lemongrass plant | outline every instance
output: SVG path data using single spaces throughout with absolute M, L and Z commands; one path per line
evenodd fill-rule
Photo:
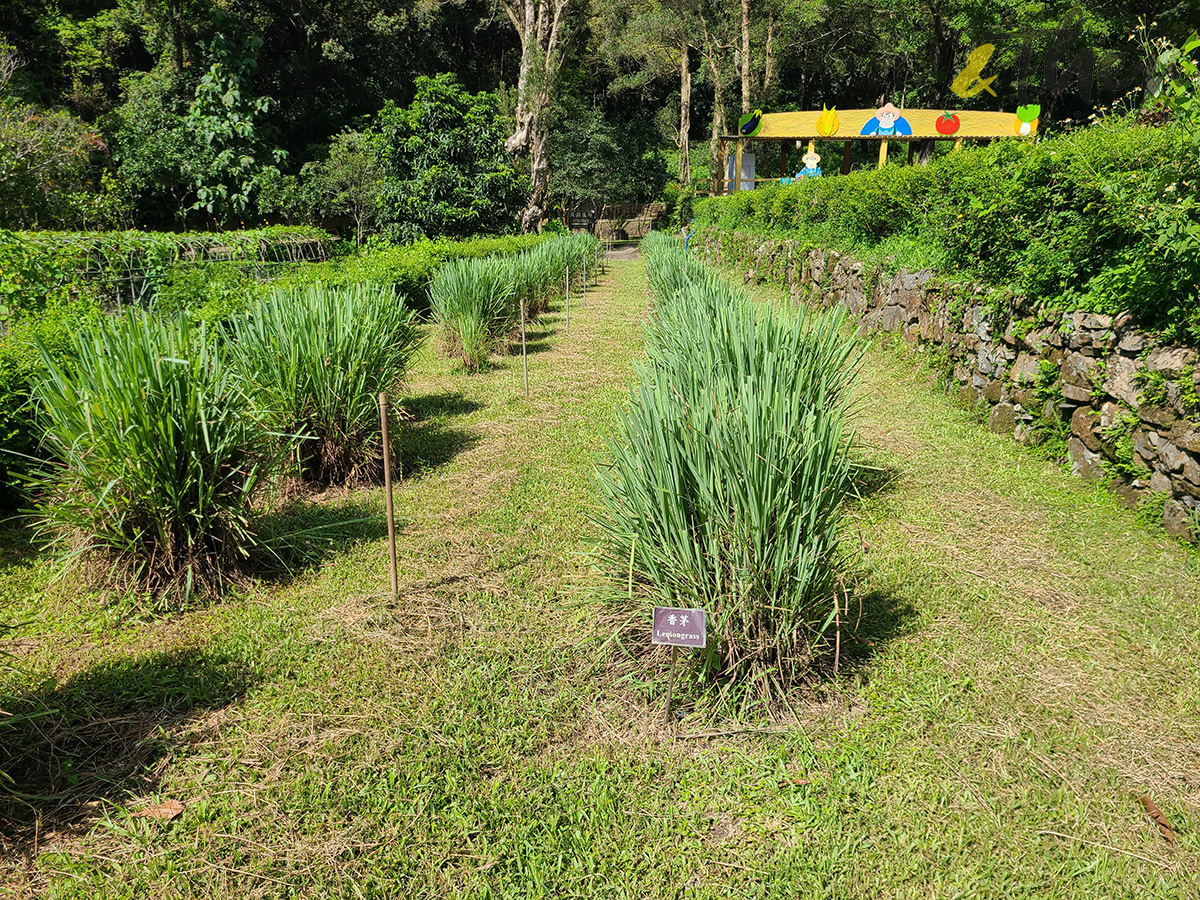
M 269 430 L 207 328 L 185 319 L 158 321 L 132 310 L 74 336 L 74 359 L 67 365 L 42 350 L 47 373 L 34 391 L 45 425 L 44 447 L 51 460 L 35 479 L 42 533 L 72 571 L 82 570 L 108 588 L 129 588 L 160 597 L 216 596 L 241 577 L 262 547 L 255 525 L 255 504 L 278 470 L 284 450 Z
M 396 392 L 404 380 L 410 361 L 423 339 L 414 312 L 398 302 L 388 290 L 372 284 L 338 288 L 319 286 L 299 290 L 274 292 L 231 325 L 230 354 L 257 404 L 269 413 L 275 429 L 293 449 L 300 477 L 321 485 L 353 483 L 374 480 L 382 471 L 382 444 L 377 394 L 382 391 Z
M 584 270 L 584 260 L 594 254 L 598 242 L 589 234 L 575 234 L 558 237 L 517 255 L 455 261 L 445 265 L 435 274 L 430 286 L 431 308 L 449 355 L 458 359 L 467 371 L 476 372 L 483 368 L 492 354 L 505 347 L 516 332 L 523 303 L 527 320 L 536 319 L 546 308 L 551 299 L 564 295 L 569 274 L 572 284 L 580 285 Z
M 813 661 L 835 616 L 840 514 L 850 489 L 852 427 L 847 404 L 857 357 L 857 341 L 843 332 L 839 313 L 790 315 L 755 307 L 741 292 L 687 255 L 681 245 L 662 235 L 643 241 L 650 278 L 656 290 L 656 313 L 647 330 L 646 362 L 638 367 L 630 403 L 620 411 L 617 430 L 608 447 L 609 464 L 599 469 L 601 556 L 614 572 L 632 569 L 644 595 L 657 604 L 702 608 L 709 612 L 711 637 L 703 666 L 708 677 L 731 676 L 753 683 L 760 692 L 791 681 Z

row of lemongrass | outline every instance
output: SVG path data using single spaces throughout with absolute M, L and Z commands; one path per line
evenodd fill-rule
M 130 310 L 74 337 L 74 359 L 63 365 L 44 352 L 48 374 L 35 393 L 46 422 L 44 455 L 50 460 L 33 481 L 43 532 L 69 562 L 79 563 L 109 586 L 124 586 L 159 596 L 216 595 L 271 551 L 259 528 L 263 496 L 290 470 L 317 484 L 347 483 L 371 476 L 382 460 L 377 392 L 398 387 L 422 338 L 413 313 L 395 300 L 391 291 L 373 285 L 334 289 L 318 287 L 270 296 L 225 326 L 211 326 Z
M 595 266 L 599 245 L 593 236 L 581 233 L 559 237 L 512 256 L 454 260 L 440 268 L 431 281 L 430 294 L 432 315 L 439 327 L 448 355 L 460 360 L 465 369 L 474 373 L 483 368 L 491 355 L 504 348 L 514 337 L 520 325 L 522 307 L 529 322 L 545 311 L 550 299 L 562 297 L 568 288 L 568 278 L 575 287 L 581 286 L 588 267 Z
M 654 604 L 705 609 L 709 615 L 709 643 L 702 660 L 701 675 L 746 686 L 741 697 L 768 697 L 810 665 L 837 617 L 840 515 L 850 488 L 850 391 L 858 356 L 857 342 L 843 330 L 841 314 L 763 308 L 690 254 L 679 241 L 655 232 L 641 244 L 655 298 L 655 313 L 646 331 L 646 361 L 638 366 L 630 403 L 621 409 L 616 435 L 609 442 L 610 465 L 599 469 L 603 558 L 624 580 L 628 571 Z

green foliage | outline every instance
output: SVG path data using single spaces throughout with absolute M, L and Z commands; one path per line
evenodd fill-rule
M 520 322 L 522 303 L 528 319 L 538 315 L 548 298 L 565 288 L 568 270 L 576 284 L 583 272 L 584 258 L 593 258 L 599 248 L 596 240 L 586 233 L 552 238 L 517 256 L 462 259 L 450 262 L 438 270 L 430 286 L 432 313 L 441 330 L 447 352 L 460 360 L 468 372 L 479 372 L 486 364 L 488 357 L 507 342 Z
M 457 241 L 448 239 L 420 240 L 399 247 L 380 241 L 371 241 L 358 253 L 324 263 L 298 266 L 275 279 L 273 284 L 282 287 L 297 287 L 314 285 L 345 286 L 363 283 L 385 284 L 392 287 L 398 298 L 419 312 L 429 311 L 429 284 L 435 272 L 448 261 L 520 253 L 538 245 L 549 238 L 541 235 L 509 235 L 500 237 L 480 237 Z
M 1163 528 L 1165 505 L 1171 494 L 1164 492 L 1155 491 L 1147 494 L 1138 504 L 1135 511 L 1135 519 L 1141 527 L 1154 532 L 1161 532 Z
M 1140 424 L 1138 417 L 1132 413 L 1126 412 L 1121 415 L 1107 428 L 1101 429 L 1101 433 L 1108 447 L 1106 470 L 1110 478 L 1116 478 L 1131 482 L 1145 476 L 1146 469 L 1139 459 L 1133 446 L 1133 435 Z
M 126 218 L 118 182 L 100 177 L 107 146 L 93 127 L 64 110 L 49 110 L 15 100 L 5 94 L 4 85 L 0 81 L 0 228 L 90 228 L 120 224 Z
M 188 125 L 183 79 L 164 61 L 148 72 L 131 73 L 122 80 L 123 103 L 105 120 L 113 157 L 119 168 L 120 176 L 131 191 L 137 224 L 157 228 L 185 225 L 194 202 L 196 188 L 194 174 L 198 167 L 201 152 Z
M 433 316 L 441 331 L 448 355 L 459 358 L 468 372 L 479 372 L 519 320 L 518 304 L 512 284 L 504 278 L 506 270 L 485 260 L 454 260 L 439 269 L 431 285 L 431 303 Z
M 112 584 L 128 585 L 161 597 L 215 596 L 227 588 L 261 547 L 253 525 L 255 504 L 279 465 L 282 452 L 207 331 L 184 318 L 158 322 L 134 310 L 72 335 L 73 361 L 63 364 L 51 347 L 41 351 L 46 374 L 34 389 L 45 424 L 43 441 L 56 460 L 35 477 L 42 527 L 57 555 Z
M 1164 253 L 1163 236 L 1171 230 L 1155 217 L 1182 215 L 1184 186 L 1200 179 L 1200 165 L 1178 153 L 1179 123 L 1158 128 L 1136 125 L 1130 118 L 1113 116 L 1076 132 L 1036 142 L 1006 141 L 936 156 L 928 167 L 897 166 L 704 200 L 695 205 L 698 224 L 730 231 L 738 229 L 798 235 L 806 246 L 844 249 L 867 257 L 901 235 L 931 252 L 931 260 L 945 273 L 975 278 L 1023 294 L 1035 308 L 1063 307 L 1112 313 L 1128 308 L 1147 326 L 1175 340 L 1200 341 L 1200 252 L 1175 244 Z
M 1167 405 L 1166 378 L 1162 372 L 1143 367 L 1134 372 L 1133 381 L 1140 388 L 1139 399 L 1140 403 L 1150 406 L 1162 407 Z
M 584 202 L 607 204 L 649 202 L 659 196 L 668 180 L 665 158 L 659 149 L 661 138 L 654 121 L 639 104 L 620 104 L 610 112 L 590 98 L 564 91 L 550 122 L 551 200 L 564 208 Z
M 286 154 L 281 149 L 269 147 L 270 130 L 263 125 L 262 117 L 270 108 L 271 98 L 252 96 L 250 81 L 263 41 L 257 36 L 246 38 L 239 49 L 223 34 L 219 33 L 213 39 L 211 54 L 215 59 L 196 87 L 194 100 L 187 114 L 187 128 L 202 151 L 194 165 L 194 183 L 197 197 L 193 209 L 203 209 L 219 222 L 229 222 L 246 215 L 263 174 L 270 164 L 282 162 Z
M 377 116 L 384 147 L 378 217 L 382 232 L 393 240 L 406 241 L 421 237 L 449 236 L 459 238 L 481 233 L 503 233 L 513 230 L 523 198 L 524 186 L 503 148 L 505 129 L 494 95 L 467 93 L 451 74 L 417 79 L 415 100 L 406 110 L 389 102 Z
M 198 264 L 177 264 L 170 269 L 165 281 L 156 292 L 153 306 L 158 313 L 168 315 L 187 313 L 196 321 L 219 322 L 245 309 L 256 293 L 257 281 L 241 266 L 231 262 L 214 262 Z
M 219 320 L 242 308 L 259 289 L 245 267 L 267 267 L 309 252 L 324 256 L 332 241 L 316 228 L 276 228 L 245 232 L 173 234 L 140 232 L 28 233 L 0 232 L 0 508 L 19 503 L 18 483 L 34 457 L 43 459 L 39 429 L 30 404 L 32 385 L 46 374 L 38 345 L 64 366 L 74 353 L 73 335 L 101 319 L 103 309 L 133 302 L 157 304 L 159 311 L 174 314 L 190 311 L 196 319 Z
M 314 165 L 309 171 L 310 188 L 316 193 L 319 210 L 324 216 L 347 216 L 355 223 L 356 243 L 362 245 L 366 230 L 374 223 L 377 213 L 377 200 L 381 184 L 381 159 L 384 151 L 381 137 L 374 132 L 345 131 L 335 137 L 325 160 Z
M 656 604 L 704 608 L 710 612 L 713 635 L 704 659 L 704 677 L 724 675 L 743 679 L 749 692 L 768 695 L 806 670 L 835 616 L 840 513 L 850 488 L 848 395 L 856 366 L 858 341 L 843 334 L 841 313 L 788 315 L 757 309 L 744 295 L 683 252 L 682 243 L 654 233 L 642 243 L 657 301 L 656 314 L 646 333 L 647 362 L 639 367 L 630 406 L 622 411 L 616 436 L 609 443 L 610 464 L 598 470 L 603 560 L 614 573 L 629 570 Z
M 370 480 L 381 473 L 381 436 L 377 395 L 382 391 L 396 391 L 422 338 L 415 324 L 415 313 L 396 302 L 390 291 L 363 285 L 347 288 L 318 287 L 299 291 L 277 290 L 254 306 L 249 315 L 232 320 L 230 354 L 259 407 L 268 413 L 275 432 L 287 435 L 287 444 L 295 442 L 298 473 L 306 480 L 324 485 Z

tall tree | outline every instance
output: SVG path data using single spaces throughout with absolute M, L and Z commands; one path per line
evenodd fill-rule
M 742 112 L 743 116 L 751 111 L 750 100 L 751 63 L 750 46 L 750 0 L 741 0 L 741 52 L 740 56 L 741 72 L 741 92 Z
M 501 0 L 502 6 L 517 32 L 521 46 L 520 66 L 518 75 L 515 130 L 505 143 L 506 150 L 513 155 L 529 155 L 531 174 L 530 198 L 521 213 L 521 227 L 524 232 L 537 231 L 545 214 L 550 178 L 548 117 L 561 64 L 568 26 L 567 21 L 571 0 Z

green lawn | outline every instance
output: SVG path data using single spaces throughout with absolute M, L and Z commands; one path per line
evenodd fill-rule
M 849 517 L 850 611 L 840 674 L 795 690 L 791 709 L 746 723 L 710 719 L 694 686 L 680 688 L 682 719 L 669 731 L 659 723 L 666 655 L 648 667 L 621 652 L 586 559 L 592 469 L 640 351 L 640 323 L 649 310 L 641 262 L 614 263 L 584 307 L 573 297 L 569 337 L 558 308 L 530 336 L 530 399 L 525 399 L 519 357 L 504 357 L 484 376 L 458 375 L 430 343 L 412 376 L 405 482 L 398 490 L 401 602 L 390 602 L 381 491 L 326 495 L 295 509 L 280 527 L 314 528 L 316 563 L 296 577 L 208 607 L 163 611 L 131 599 L 103 602 L 59 582 L 10 529 L 0 561 L 0 605 L 7 620 L 26 622 L 5 642 L 16 667 L 0 674 L 0 693 L 33 696 L 56 714 L 1 732 L 0 768 L 17 775 L 25 795 L 3 806 L 0 895 L 62 897 L 1119 897 L 1200 897 L 1200 565 L 1177 544 L 1146 531 L 1114 500 L 990 433 L 937 391 L 921 363 L 872 346 L 862 371 L 860 454 L 889 471 Z M 1138 802 L 1148 792 L 1177 833 L 1170 846 Z M 132 813 L 174 799 L 184 812 L 166 823 Z

